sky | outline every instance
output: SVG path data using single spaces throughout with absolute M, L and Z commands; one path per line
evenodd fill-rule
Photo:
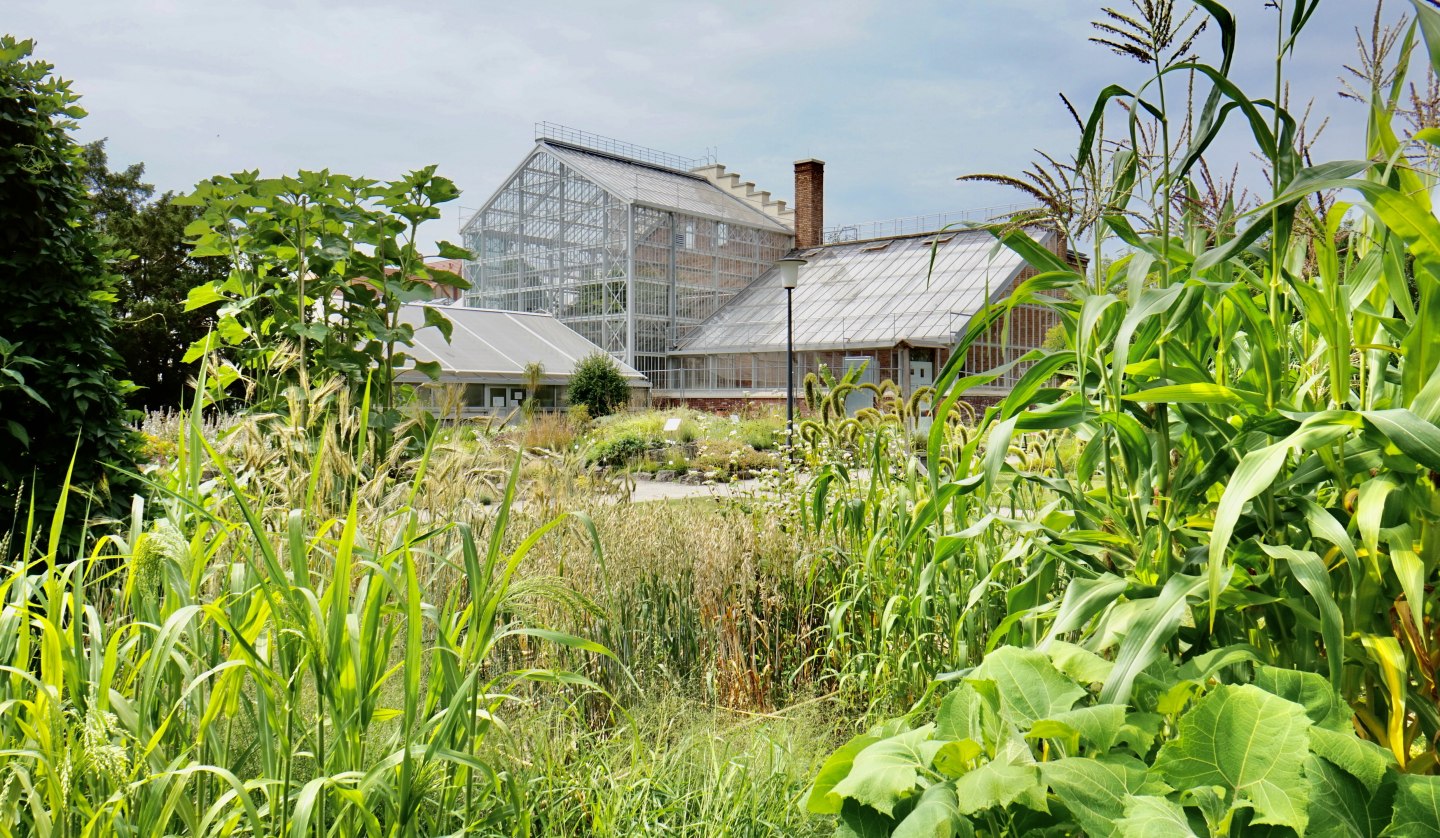
M 547 121 L 688 157 L 707 154 L 783 199 L 792 197 L 794 160 L 816 157 L 826 161 L 826 226 L 1011 204 L 1022 198 L 1000 186 L 957 182 L 961 173 L 1020 173 L 1041 149 L 1063 156 L 1073 151 L 1079 134 L 1057 95 L 1063 92 L 1085 113 L 1105 84 L 1139 85 L 1148 70 L 1087 40 L 1103 5 L 1127 9 L 1131 0 L 878 0 L 671 2 L 628 0 L 424 0 L 291 0 L 0 0 L 0 29 L 37 42 L 36 51 L 83 95 L 82 142 L 106 137 L 112 168 L 139 161 L 158 189 L 183 192 L 210 175 L 257 168 L 267 175 L 322 168 L 385 180 L 433 162 L 464 191 L 429 235 L 456 240 L 459 222 L 487 199 L 532 147 L 535 122 Z M 1355 61 L 1355 28 L 1368 32 L 1376 4 L 1367 0 L 1325 0 L 1296 49 L 1291 98 L 1297 110 L 1313 98 L 1312 123 L 1330 119 L 1317 148 L 1320 159 L 1363 156 L 1363 109 L 1337 96 L 1342 65 Z M 1273 89 L 1274 14 L 1262 0 L 1231 0 L 1242 30 L 1235 77 L 1254 96 Z M 1237 133 L 1231 131 L 1210 155 L 1219 170 L 1249 158 Z M 1219 57 L 1214 29 L 1197 42 L 1203 55 Z M 1409 6 L 1389 0 L 1387 18 Z

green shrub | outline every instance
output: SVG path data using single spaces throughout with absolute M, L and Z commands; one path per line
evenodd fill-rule
M 683 474 L 689 471 L 691 467 L 691 463 L 685 452 L 679 448 L 673 447 L 663 450 L 663 456 L 659 461 L 659 470 L 670 470 Z
M 601 440 L 592 446 L 586 459 L 590 464 L 608 467 L 623 466 L 636 459 L 651 449 L 653 445 L 649 439 L 634 433 L 624 433 Z
M 625 433 L 634 433 L 648 437 L 660 442 L 690 443 L 701 437 L 708 430 L 702 426 L 708 420 L 713 422 L 713 417 L 689 409 L 677 409 L 660 411 L 646 411 L 612 415 L 597 423 L 596 434 L 611 435 Z M 665 425 L 672 419 L 681 419 L 680 427 L 673 431 L 665 431 Z
M 133 471 L 139 452 L 139 436 L 128 427 L 124 400 L 131 387 L 117 378 L 119 359 L 111 347 L 114 282 L 94 230 L 84 183 L 82 149 L 71 136 L 81 111 L 68 83 L 53 77 L 49 63 L 28 60 L 34 43 L 5 36 L 0 41 L 0 293 L 5 301 L 0 313 L 0 491 L 13 498 L 22 485 L 35 487 L 38 520 L 45 521 L 55 506 L 73 456 L 73 485 L 97 492 L 88 512 L 113 515 L 127 508 L 134 483 L 121 470 Z M 66 507 L 76 519 L 87 513 L 87 503 L 75 499 Z M 0 526 L 0 543 L 11 521 L 8 509 Z M 20 500 L 19 529 L 23 526 L 28 498 Z M 66 540 L 79 540 L 79 529 L 65 527 Z
M 737 425 L 737 438 L 757 451 L 767 451 L 773 449 L 783 440 L 784 432 L 784 419 L 764 418 L 744 420 Z
M 408 366 L 437 379 L 441 365 L 411 357 L 416 327 L 401 320 L 401 305 L 440 286 L 465 289 L 469 284 L 455 274 L 426 268 L 417 241 L 419 224 L 441 216 L 440 204 L 456 199 L 460 191 L 431 165 L 387 183 L 322 170 L 275 178 L 258 178 L 254 172 L 209 178 L 176 203 L 199 208 L 199 218 L 184 229 L 195 236 L 192 258 L 214 257 L 226 266 L 217 279 L 191 290 L 186 308 L 216 308 L 215 341 L 198 341 L 186 354 L 187 360 L 209 348 L 220 352 L 255 379 L 257 400 L 268 408 L 286 408 L 289 385 L 308 389 L 313 381 L 340 379 L 357 403 L 365 393 L 379 415 L 369 428 L 379 432 L 377 446 L 386 450 L 391 430 L 404 419 L 400 408 L 414 392 L 395 378 Z M 422 322 L 448 341 L 452 326 L 442 307 L 424 306 Z M 443 241 L 436 243 L 442 258 L 469 258 L 469 252 Z
M 589 409 L 585 404 L 571 404 L 568 408 L 566 412 L 567 417 L 573 427 L 577 429 L 583 429 L 591 423 L 592 419 Z
M 609 415 L 628 403 L 630 392 L 628 383 L 622 375 L 616 362 L 609 354 L 596 352 L 577 363 L 568 388 L 568 400 L 571 405 L 582 405 L 586 407 L 589 416 L 597 418 Z
M 727 474 L 756 471 L 773 468 L 779 464 L 776 456 L 768 452 L 760 451 L 743 442 L 734 439 L 704 440 L 698 444 L 698 453 L 692 462 L 696 468 L 707 471 L 717 471 Z

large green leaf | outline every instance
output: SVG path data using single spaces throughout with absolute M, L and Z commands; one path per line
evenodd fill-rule
M 951 740 L 969 740 L 984 746 L 993 747 L 998 734 L 997 708 L 970 683 L 962 681 L 943 699 L 936 717 L 936 738 Z
M 1361 414 L 1365 422 L 1392 442 L 1400 451 L 1426 468 L 1440 471 L 1440 427 L 1422 419 L 1408 410 L 1394 409 L 1379 411 L 1372 411 Z
M 1122 835 L 1119 822 L 1125 812 L 1125 804 L 1128 797 L 1141 794 L 1147 778 L 1146 766 L 1138 760 L 1125 755 L 1108 755 L 1100 758 L 1065 758 L 1042 764 L 1040 769 L 1043 780 L 1064 804 L 1086 835 L 1096 838 L 1106 838 Z
M 1331 764 L 1326 760 L 1312 754 L 1305 759 L 1305 772 L 1310 791 L 1309 827 L 1306 834 L 1308 838 L 1377 838 L 1390 816 L 1393 786 L 1387 785 L 1374 794 L 1354 777 Z
M 955 792 L 960 813 L 970 815 L 992 808 L 1008 806 L 1018 800 L 1025 803 L 1044 805 L 1044 789 L 1036 766 L 991 761 L 984 764 L 955 781 Z
M 1068 585 L 1062 597 L 1060 608 L 1046 638 L 1039 645 L 1039 649 L 1045 650 L 1054 639 L 1068 632 L 1080 629 L 1093 617 L 1114 601 L 1128 586 L 1127 581 L 1111 573 L 1103 573 L 1095 577 L 1078 577 Z
M 975 678 L 994 682 L 998 690 L 1001 717 L 1022 729 L 1027 729 L 1037 721 L 1069 710 L 1087 693 L 1084 689 L 1060 673 L 1045 655 L 1035 650 L 1005 646 L 989 654 L 973 674 Z
M 929 767 L 936 753 L 945 743 L 930 738 L 935 726 L 931 724 L 871 744 L 855 755 L 848 775 L 833 787 L 833 794 L 854 799 L 885 814 L 892 814 L 896 805 L 902 800 L 914 794 L 920 777 L 920 770 Z
M 1351 731 L 1338 731 L 1312 726 L 1308 732 L 1311 751 L 1353 776 L 1371 790 L 1378 788 L 1386 774 L 1396 764 L 1393 755 L 1385 748 L 1373 742 L 1360 739 Z
M 957 836 L 968 838 L 974 834 L 970 823 L 959 812 L 955 790 L 950 784 L 940 783 L 931 786 L 924 791 L 915 807 L 898 825 L 891 838 L 953 838 Z
M 1063 641 L 1053 641 L 1043 649 L 1060 671 L 1078 683 L 1085 685 L 1101 684 L 1110 677 L 1114 663 L 1083 647 Z
M 949 740 L 937 752 L 934 759 L 934 769 L 945 776 L 953 778 L 961 776 L 974 767 L 974 761 L 986 753 L 984 746 L 975 740 L 966 738 Z
M 184 311 L 189 312 L 219 302 L 223 302 L 230 299 L 219 292 L 214 284 L 203 284 L 190 289 L 185 304 Z
M 1027 734 L 1027 738 L 1063 738 L 1071 736 L 1082 738 L 1090 743 L 1100 752 L 1108 751 L 1116 740 L 1125 721 L 1126 708 L 1116 704 L 1100 704 L 1076 708 L 1036 722 Z
M 1258 408 L 1264 408 L 1264 400 L 1260 394 L 1238 390 L 1215 383 L 1197 382 L 1185 384 L 1162 385 L 1125 395 L 1123 400 L 1150 403 L 1209 404 L 1226 404 L 1238 406 L 1249 403 Z
M 1198 838 L 1180 805 L 1164 797 L 1146 795 L 1130 797 L 1125 803 L 1124 817 L 1117 825 L 1120 835 L 1130 838 Z
M 1302 706 L 1313 725 L 1335 731 L 1347 731 L 1351 729 L 1350 720 L 1353 712 L 1324 677 L 1317 674 L 1262 665 L 1257 667 L 1254 684 L 1263 690 Z
M 810 812 L 820 814 L 835 814 L 840 812 L 844 799 L 834 792 L 834 787 L 850 773 L 857 754 L 886 737 L 881 730 L 873 730 L 853 738 L 826 759 L 811 786 L 806 799 L 806 806 Z
M 1435 72 L 1440 73 L 1440 12 L 1422 0 L 1410 0 L 1416 11 L 1416 20 L 1426 43 L 1432 68 Z
M 835 838 L 891 838 L 892 819 L 851 799 L 846 799 L 839 814 Z
M 1074 268 L 1053 251 L 1033 239 L 1024 229 L 1011 229 L 1000 236 L 1001 243 L 1021 256 L 1038 271 L 1052 272 L 1081 280 L 1080 276 L 1074 272 Z
M 1397 784 L 1393 820 L 1383 834 L 1397 838 L 1440 838 L 1440 776 L 1399 775 Z
M 1253 685 L 1236 686 L 1222 685 L 1204 697 L 1179 720 L 1179 736 L 1163 745 L 1154 766 L 1170 785 L 1180 790 L 1220 786 L 1225 789 L 1232 807 L 1243 800 L 1255 808 L 1255 823 L 1288 826 L 1304 832 L 1308 791 L 1302 777 L 1298 756 L 1308 751 L 1307 729 L 1311 726 L 1302 706 L 1273 695 Z

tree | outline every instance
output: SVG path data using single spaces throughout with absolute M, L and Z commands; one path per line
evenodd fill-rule
M 116 289 L 114 346 L 137 389 L 129 398 L 131 407 L 153 409 L 179 406 L 185 402 L 185 382 L 191 372 L 182 361 L 187 349 L 209 331 L 214 319 L 205 311 L 186 311 L 185 302 L 190 288 L 224 279 L 226 268 L 220 260 L 191 258 L 191 247 L 185 243 L 185 228 L 200 216 L 197 208 L 176 203 L 174 193 L 167 192 L 154 200 L 154 186 L 143 182 L 144 163 L 132 164 L 122 170 L 110 170 L 103 140 L 85 145 L 85 176 L 96 226 L 119 256 L 112 267 L 120 276 Z
M 116 376 L 120 361 L 109 344 L 114 283 L 88 206 L 82 149 L 70 135 L 84 113 L 68 83 L 52 75 L 53 65 L 30 59 L 34 42 L 0 38 L 0 299 L 0 346 L 6 349 L 4 385 L 0 389 L 0 486 L 22 508 L 33 496 L 40 521 L 58 505 L 73 455 L 72 486 L 94 491 L 90 503 L 72 496 L 67 511 L 72 522 L 85 512 L 119 513 L 128 502 L 138 438 L 128 425 L 124 399 L 131 386 Z M 12 552 L 26 549 L 17 543 L 24 526 L 13 519 L 0 528 L 0 541 L 8 529 Z M 74 528 L 66 527 L 66 536 L 78 541 Z
M 596 418 L 611 414 L 618 408 L 628 403 L 630 392 L 629 384 L 621 373 L 617 364 L 611 356 L 602 352 L 597 352 L 583 359 L 576 364 L 568 390 L 568 400 L 571 405 L 585 405 L 590 416 Z
M 211 281 L 192 289 L 185 308 L 196 310 L 217 306 L 216 347 L 207 341 L 192 347 L 186 358 L 192 360 L 208 349 L 219 348 L 242 369 L 272 388 L 260 400 L 279 407 L 284 388 L 295 385 L 308 390 L 313 382 L 331 378 L 343 379 L 357 397 L 367 385 L 378 411 L 372 426 L 384 432 L 398 423 L 396 373 L 413 361 L 402 350 L 413 342 L 414 329 L 399 320 L 401 304 L 432 298 L 434 283 L 465 288 L 464 280 L 450 272 L 427 270 L 417 242 L 420 224 L 440 217 L 439 204 L 458 198 L 459 190 L 430 166 L 388 183 L 323 171 L 264 179 L 252 171 L 199 183 L 194 193 L 174 202 L 199 209 L 199 218 L 186 229 L 194 238 L 193 258 L 214 257 L 226 269 Z M 426 306 L 424 326 L 436 326 L 448 340 L 451 324 L 439 307 Z M 440 257 L 469 258 L 466 250 L 441 241 Z M 434 375 L 439 364 L 414 362 L 415 367 Z

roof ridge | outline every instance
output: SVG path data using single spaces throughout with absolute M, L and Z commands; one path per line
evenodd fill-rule
M 667 173 L 682 175 L 697 180 L 708 182 L 704 177 L 687 170 L 674 168 L 651 162 L 624 156 L 620 154 L 594 149 L 580 145 L 547 138 L 537 139 L 537 144 L 554 146 L 567 150 L 600 157 L 656 170 Z

